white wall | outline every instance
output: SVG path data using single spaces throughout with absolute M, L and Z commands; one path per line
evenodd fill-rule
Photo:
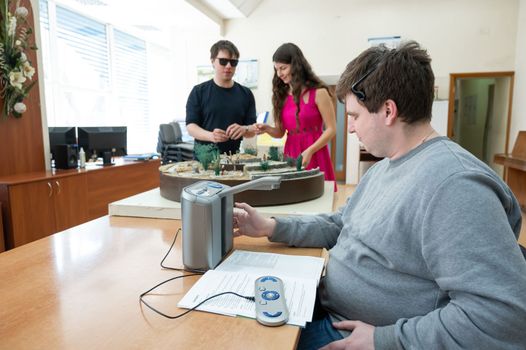
M 185 120 L 186 114 L 186 103 L 190 92 L 194 85 L 198 83 L 196 66 L 210 64 L 210 47 L 216 42 L 221 39 L 218 25 L 210 21 L 200 29 L 193 28 L 184 30 L 177 28 L 172 31 L 171 46 L 173 54 L 172 61 L 168 63 L 172 66 L 174 75 L 170 78 L 174 86 L 174 95 L 170 101 L 165 107 L 169 109 L 170 118 L 163 122 L 168 122 L 173 119 L 180 120 Z
M 453 72 L 468 72 L 514 70 L 516 57 L 518 0 L 396 0 L 371 0 L 367 1 L 351 0 L 304 1 L 300 0 L 264 0 L 247 19 L 235 19 L 226 22 L 226 37 L 238 46 L 243 58 L 257 58 L 260 63 L 259 87 L 255 92 L 257 110 L 270 110 L 271 102 L 272 54 L 280 44 L 290 41 L 300 46 L 318 75 L 340 75 L 348 62 L 369 46 L 366 40 L 370 37 L 401 35 L 403 39 L 414 39 L 421 43 L 430 53 L 439 91 L 439 98 L 448 98 L 449 74 Z
M 285 42 L 293 42 L 300 46 L 316 73 L 321 76 L 339 76 L 347 64 L 368 46 L 367 38 L 400 35 L 404 39 L 414 39 L 427 49 L 433 60 L 432 65 L 435 74 L 439 98 L 449 98 L 449 73 L 514 70 L 516 61 L 522 60 L 522 70 L 526 72 L 526 31 L 525 0 L 520 0 L 520 14 L 522 21 L 520 32 L 523 41 L 518 45 L 517 33 L 519 6 L 519 0 L 393 0 L 328 0 L 324 1 L 280 0 L 264 0 L 248 19 L 235 19 L 226 22 L 225 36 L 239 47 L 242 57 L 259 59 L 259 83 L 255 93 L 257 111 L 271 110 L 271 81 L 273 73 L 271 57 L 278 46 Z M 351 137 L 348 141 L 347 160 L 347 183 L 354 183 L 356 169 L 351 169 L 357 148 Z M 521 107 L 517 106 L 522 115 L 526 114 L 526 100 Z M 512 121 L 512 125 L 520 124 L 524 130 L 526 121 Z M 522 90 L 522 97 L 526 92 L 526 85 Z M 522 45 L 520 49 L 516 52 L 516 46 Z
M 436 130 L 438 134 L 442 136 L 447 136 L 448 108 L 449 100 L 434 100 L 432 108 L 432 118 L 431 123 L 432 127 Z
M 512 118 L 510 132 L 510 139 L 508 152 L 512 151 L 517 135 L 520 130 L 526 130 L 526 0 L 520 0 L 520 5 L 518 17 L 518 25 L 516 45 L 515 72 L 515 79 L 512 112 Z

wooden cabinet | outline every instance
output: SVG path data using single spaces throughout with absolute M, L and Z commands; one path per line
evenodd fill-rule
M 159 159 L 145 162 L 119 162 L 117 166 L 105 167 L 92 167 L 88 169 L 78 169 L 41 172 L 10 176 L 0 179 L 0 201 L 3 205 L 1 210 L 4 222 L 5 249 L 10 249 L 33 241 L 108 214 L 108 204 L 135 194 L 159 187 Z
M 154 188 L 159 187 L 160 179 L 159 169 L 160 163 L 159 159 L 155 161 L 128 163 L 123 163 L 119 166 L 105 167 L 97 171 L 89 171 L 87 180 L 89 211 L 89 219 L 91 220 L 108 214 L 108 205 L 113 202 Z
M 80 174 L 82 175 L 67 177 L 55 182 L 56 188 L 53 196 L 54 200 L 55 216 L 55 233 L 83 223 L 89 221 L 87 197 L 87 180 L 88 174 Z
M 1 212 L 2 214 L 2 204 L 0 201 L 0 253 L 4 251 L 5 251 L 4 235 L 3 226 L 3 222 Z
M 39 239 L 68 228 L 88 221 L 86 174 L 79 174 L 74 176 L 62 177 L 53 177 L 42 180 L 16 184 L 8 187 L 9 205 L 9 212 L 7 220 L 9 226 L 6 235 L 7 247 L 12 248 Z

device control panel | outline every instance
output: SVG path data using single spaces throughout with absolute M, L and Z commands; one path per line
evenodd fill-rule
M 280 278 L 273 276 L 262 276 L 255 280 L 255 296 L 256 316 L 256 320 L 262 324 L 268 326 L 279 326 L 284 324 L 288 321 L 289 313 L 286 303 L 283 282 Z

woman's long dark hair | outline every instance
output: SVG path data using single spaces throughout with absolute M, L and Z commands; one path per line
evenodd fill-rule
M 304 56 L 299 47 L 292 43 L 285 43 L 278 48 L 273 55 L 273 62 L 287 64 L 291 64 L 291 83 L 293 100 L 296 105 L 296 124 L 299 129 L 300 124 L 299 121 L 300 101 L 303 86 L 308 89 L 315 88 L 324 88 L 330 93 L 328 88 L 313 71 L 311 66 Z M 289 86 L 282 81 L 278 76 L 275 68 L 272 84 L 272 89 L 273 93 L 272 100 L 274 121 L 276 126 L 283 130 L 282 110 L 289 91 Z

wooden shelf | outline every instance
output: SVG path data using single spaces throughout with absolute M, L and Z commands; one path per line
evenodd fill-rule
M 523 171 L 526 171 L 526 159 L 516 158 L 518 157 L 513 157 L 512 155 L 502 154 L 496 154 L 494 158 L 494 162 L 497 164 L 503 165 L 505 167 L 512 168 Z

